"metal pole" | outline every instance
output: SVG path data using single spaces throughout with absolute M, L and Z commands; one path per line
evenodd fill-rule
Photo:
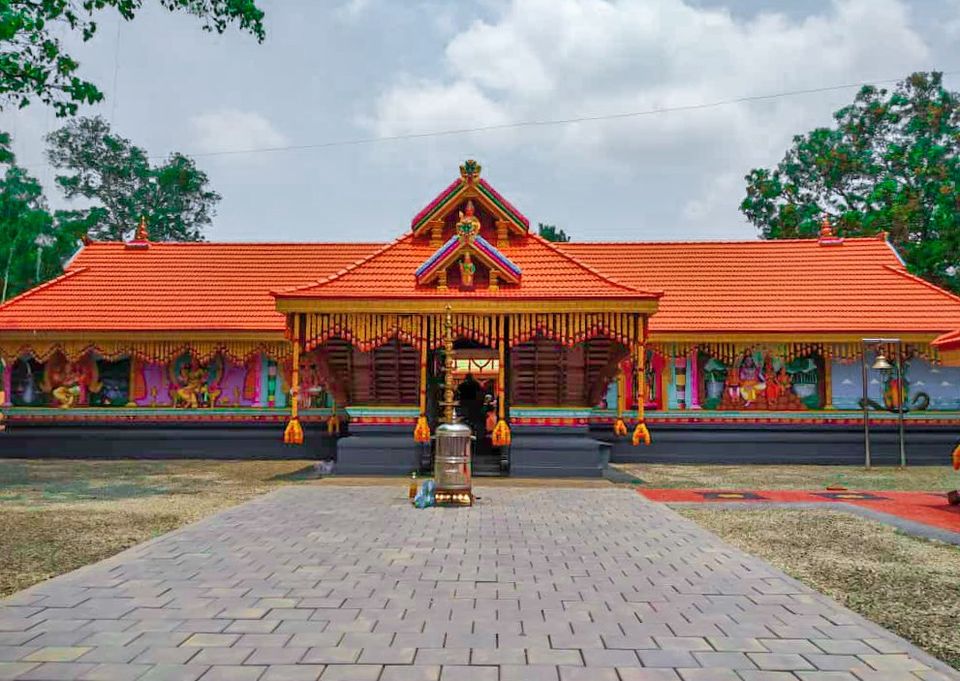
M 864 433 L 865 457 L 865 468 L 870 470 L 871 466 L 870 438 L 869 434 L 868 395 L 866 356 L 867 346 L 865 342 L 861 342 L 861 349 L 862 389 L 863 394 L 862 401 Z
M 898 412 L 899 449 L 900 455 L 900 467 L 905 469 L 906 465 L 905 440 L 904 425 L 905 401 L 907 397 L 905 389 L 905 380 L 903 372 L 903 360 L 902 341 L 897 341 L 897 362 L 899 403 Z

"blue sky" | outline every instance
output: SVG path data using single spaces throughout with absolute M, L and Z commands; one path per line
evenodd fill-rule
M 756 232 L 737 211 L 749 168 L 777 163 L 794 134 L 829 122 L 831 112 L 851 100 L 854 89 L 619 120 L 282 152 L 219 155 L 215 152 L 330 142 L 537 120 L 620 113 L 903 76 L 916 69 L 960 70 L 960 0 L 780 0 L 482 0 L 450 2 L 406 0 L 268 0 L 260 3 L 267 13 L 267 40 L 262 44 L 236 30 L 220 37 L 203 34 L 191 17 L 169 14 L 151 4 L 133 24 L 106 15 L 96 40 L 74 48 L 85 75 L 102 85 L 107 101 L 84 112 L 107 116 L 118 131 L 159 157 L 175 150 L 193 154 L 223 198 L 207 237 L 214 240 L 387 240 L 407 228 L 411 216 L 456 175 L 458 163 L 470 156 L 482 161 L 485 176 L 535 222 L 556 223 L 578 240 L 752 238 Z M 60 122 L 40 104 L 0 116 L 0 127 L 15 134 L 17 155 L 49 188 L 53 205 L 64 205 L 52 185 L 52 170 L 43 164 L 42 137 Z

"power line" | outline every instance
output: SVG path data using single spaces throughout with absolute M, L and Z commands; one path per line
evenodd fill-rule
M 731 105 L 856 88 L 868 85 L 884 84 L 902 81 L 903 77 L 867 81 L 757 95 L 752 95 L 695 104 L 607 114 L 582 116 L 569 118 L 520 121 L 474 127 L 412 133 L 305 144 L 193 153 L 190 157 L 210 157 L 262 153 L 269 153 L 366 145 L 387 142 L 452 136 L 515 129 L 555 126 L 634 118 L 671 113 L 701 110 Z M 942 71 L 943 75 L 956 75 L 960 70 Z

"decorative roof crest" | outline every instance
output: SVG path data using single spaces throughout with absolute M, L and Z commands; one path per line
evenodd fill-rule
M 472 183 L 480 177 L 482 166 L 475 160 L 469 159 L 460 165 L 460 174 L 463 179 L 469 183 Z

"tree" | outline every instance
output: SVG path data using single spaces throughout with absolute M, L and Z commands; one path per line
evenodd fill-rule
M 147 218 L 151 239 L 158 241 L 198 241 L 203 239 L 202 229 L 211 223 L 220 195 L 209 188 L 207 175 L 195 166 L 194 160 L 175 152 L 162 165 L 152 166 L 146 152 L 111 131 L 108 123 L 101 117 L 74 119 L 47 137 L 49 161 L 56 169 L 68 171 L 55 178 L 67 199 L 83 198 L 97 203 L 93 207 L 64 213 L 74 223 L 84 225 L 93 239 L 120 241 L 132 236 L 141 217 Z
M 822 219 L 827 216 L 840 236 L 864 236 L 886 231 L 913 273 L 954 291 L 960 291 L 960 150 L 960 95 L 943 88 L 941 72 L 912 74 L 891 92 L 871 86 L 862 87 L 852 104 L 834 113 L 834 125 L 796 136 L 782 161 L 773 169 L 754 169 L 746 176 L 747 192 L 740 209 L 759 228 L 764 239 L 816 237 Z
M 3 301 L 62 272 L 63 263 L 76 249 L 80 235 L 77 226 L 67 220 L 57 220 L 49 213 L 40 183 L 18 166 L 10 147 L 10 135 L 0 132 L 0 164 L 5 168 L 0 179 L 0 264 L 2 279 L 2 291 L 0 297 Z
M 551 242 L 569 242 L 570 240 L 564 230 L 558 228 L 554 225 L 550 225 L 542 223 L 538 223 L 538 235 Z
M 75 75 L 80 64 L 65 52 L 59 36 L 68 31 L 79 35 L 83 41 L 89 41 L 98 30 L 97 20 L 107 8 L 114 8 L 124 20 L 131 21 L 143 6 L 143 0 L 0 0 L 0 110 L 13 106 L 26 107 L 36 98 L 53 107 L 58 116 L 75 115 L 80 104 L 92 104 L 102 100 L 104 96 L 94 84 Z M 252 0 L 159 0 L 161 6 L 172 12 L 182 11 L 200 18 L 204 30 L 222 33 L 233 23 L 252 34 L 261 42 L 264 38 L 263 13 Z

